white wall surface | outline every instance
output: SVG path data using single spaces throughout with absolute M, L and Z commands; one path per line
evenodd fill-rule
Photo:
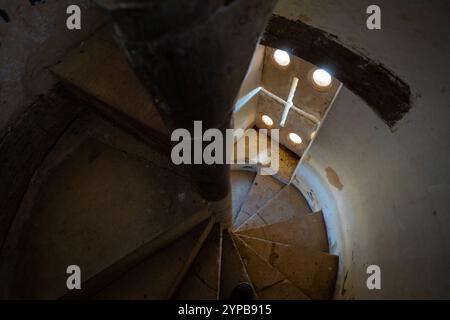
M 361 99 L 345 88 L 341 91 L 320 132 L 305 164 L 298 173 L 300 178 L 309 176 L 311 181 L 323 181 L 323 186 L 310 186 L 327 203 L 322 203 L 329 227 L 333 226 L 340 232 L 331 236 L 339 241 L 334 249 L 341 254 L 342 266 L 336 298 L 370 299 L 375 298 L 450 298 L 450 81 L 448 75 L 450 68 L 450 2 L 443 0 L 420 1 L 416 0 L 376 1 L 382 10 L 382 31 L 370 31 L 365 27 L 366 7 L 373 2 L 362 0 L 280 0 L 276 12 L 294 20 L 299 19 L 311 25 L 336 35 L 344 45 L 382 63 L 410 85 L 414 96 L 412 110 L 391 130 Z M 369 291 L 366 286 L 366 267 L 373 263 L 382 268 L 382 291 Z M 327 167 L 334 170 L 343 186 L 341 191 L 330 183 L 326 171 Z M 347 277 L 343 291 L 342 286 L 346 273 Z

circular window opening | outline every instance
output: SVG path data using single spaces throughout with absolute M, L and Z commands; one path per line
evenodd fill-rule
M 267 115 L 263 115 L 262 118 L 263 123 L 267 126 L 269 127 L 273 126 L 274 122 L 273 122 L 272 118 Z
M 289 65 L 290 63 L 290 58 L 289 54 L 285 51 L 277 49 L 274 53 L 273 56 L 274 60 L 278 63 L 277 64 L 284 67 Z
M 294 133 L 290 133 L 289 136 L 289 138 L 293 144 L 298 145 L 302 143 L 302 139 L 301 138 L 298 134 Z
M 326 70 L 320 69 L 316 69 L 312 74 L 312 81 L 315 87 L 319 89 L 327 89 L 331 86 L 332 82 L 332 78 L 330 74 Z

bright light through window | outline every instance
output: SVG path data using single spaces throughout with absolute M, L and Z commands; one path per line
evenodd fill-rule
M 314 71 L 313 76 L 313 80 L 314 82 L 318 87 L 325 88 L 331 85 L 332 79 L 331 75 L 326 71 L 322 69 L 317 69 L 319 70 Z
M 298 134 L 294 133 L 290 133 L 289 135 L 289 139 L 295 144 L 297 145 L 302 143 L 302 139 L 301 138 Z
M 273 56 L 275 61 L 281 66 L 288 66 L 290 63 L 290 58 L 289 54 L 285 51 L 281 50 L 276 50 Z
M 262 121 L 265 122 L 263 123 L 269 127 L 273 126 L 274 122 L 273 122 L 272 118 L 266 115 L 263 115 L 262 117 Z

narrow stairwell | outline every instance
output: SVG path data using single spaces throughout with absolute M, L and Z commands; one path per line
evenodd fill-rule
M 171 162 L 168 153 L 168 132 L 122 53 L 108 36 L 101 33 L 86 43 L 84 50 L 75 52 L 51 70 L 65 86 L 57 94 L 87 108 L 64 126 L 32 178 L 5 241 L 0 260 L 0 297 L 5 298 L 66 299 L 292 299 L 332 299 L 336 280 L 338 257 L 330 254 L 325 223 L 321 212 L 312 212 L 302 194 L 290 183 L 300 160 L 299 156 L 280 146 L 280 173 L 272 176 L 262 175 L 259 166 L 236 166 L 231 174 L 232 208 L 232 227 L 220 224 L 188 174 Z M 66 268 L 70 265 L 79 265 L 82 271 L 82 290 L 68 291 L 66 285 Z

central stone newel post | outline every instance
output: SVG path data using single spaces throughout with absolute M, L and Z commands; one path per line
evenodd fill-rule
M 144 85 L 149 91 L 166 125 L 170 131 L 180 128 L 190 130 L 192 138 L 194 121 L 202 121 L 203 131 L 214 128 L 224 131 L 229 128 L 235 100 L 247 71 L 260 36 L 277 0 L 96 0 L 100 5 L 109 11 L 114 21 L 117 37 L 125 49 L 132 64 Z M 205 200 L 221 203 L 230 195 L 229 166 L 225 164 L 209 165 L 191 165 L 190 170 Z

